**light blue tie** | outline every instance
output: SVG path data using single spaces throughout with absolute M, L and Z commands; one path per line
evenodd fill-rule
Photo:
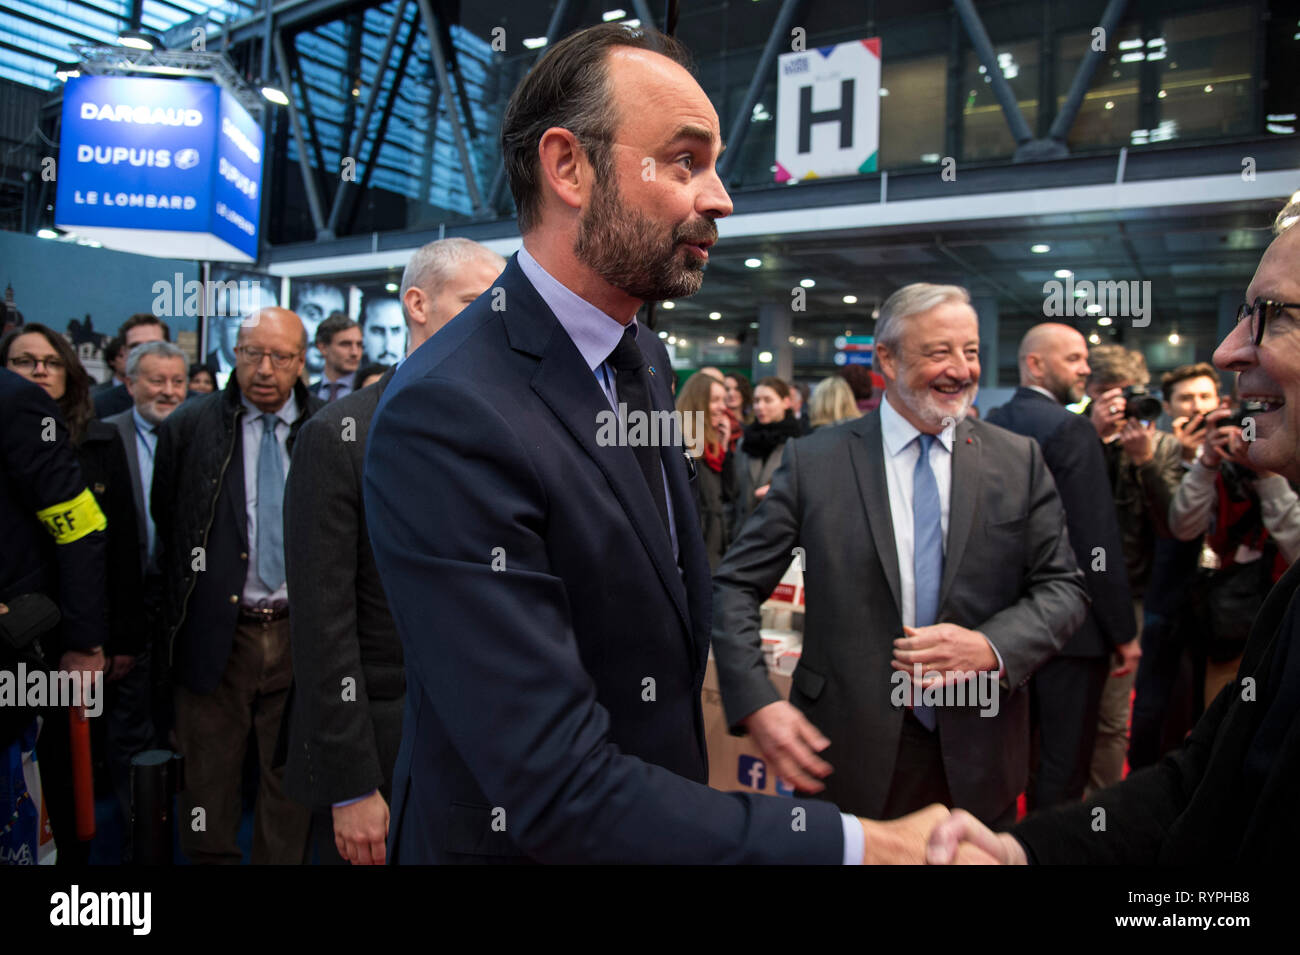
M 265 412 L 261 417 L 264 428 L 258 456 L 257 489 L 257 569 L 259 578 L 271 592 L 275 592 L 285 580 L 283 549 L 282 511 L 284 488 L 284 473 L 279 444 L 276 438 L 277 415 Z
M 936 623 L 939 609 L 939 593 L 943 570 L 943 548 L 940 498 L 936 479 L 930 464 L 929 455 L 936 436 L 922 433 L 918 438 L 920 453 L 913 474 L 913 523 L 915 602 L 914 626 L 919 628 Z M 916 704 L 913 708 L 914 716 L 929 730 L 933 731 L 936 724 L 936 716 L 931 707 Z

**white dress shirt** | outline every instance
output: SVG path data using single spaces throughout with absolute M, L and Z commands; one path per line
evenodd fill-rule
M 245 411 L 241 420 L 248 547 L 248 562 L 241 604 L 248 607 L 273 605 L 287 601 L 287 583 L 282 583 L 274 593 L 269 592 L 258 575 L 257 542 L 257 486 L 258 462 L 264 428 L 261 419 L 263 413 L 245 396 L 240 394 Z M 287 440 L 292 423 L 299 416 L 295 395 L 291 392 L 287 401 L 277 412 L 276 438 L 282 458 L 284 475 L 287 483 L 290 462 Z

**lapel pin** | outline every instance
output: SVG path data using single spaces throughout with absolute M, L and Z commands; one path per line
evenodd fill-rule
M 655 376 L 655 372 L 654 365 L 653 367 L 652 365 L 648 367 L 649 373 L 651 376 Z

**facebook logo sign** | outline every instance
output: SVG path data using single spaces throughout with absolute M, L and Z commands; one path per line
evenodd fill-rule
M 775 782 L 775 788 L 777 796 L 793 797 L 794 793 L 794 789 L 778 778 Z
M 739 761 L 738 781 L 742 784 L 757 790 L 765 789 L 766 779 L 766 767 L 764 761 L 756 757 L 741 755 Z

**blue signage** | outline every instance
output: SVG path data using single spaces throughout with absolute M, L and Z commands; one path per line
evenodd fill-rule
M 756 757 L 745 755 L 739 755 L 737 780 L 742 784 L 757 790 L 764 790 L 766 783 L 766 767 L 764 761 Z
M 851 365 L 872 365 L 873 353 L 870 349 L 866 351 L 836 352 L 833 358 L 834 364 L 838 366 Z
M 257 258 L 263 140 L 261 128 L 230 93 L 209 82 L 131 77 L 82 76 L 65 84 L 56 205 L 56 225 L 115 248 L 148 254 L 229 261 L 251 261 Z

